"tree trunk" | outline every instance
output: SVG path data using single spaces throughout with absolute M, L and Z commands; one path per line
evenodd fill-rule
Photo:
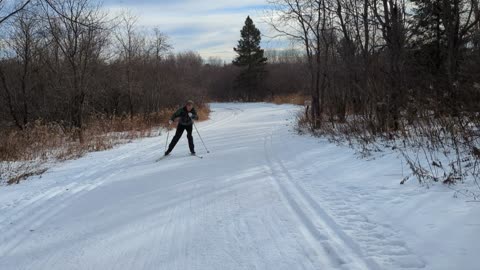
M 7 102 L 9 109 L 11 115 L 14 121 L 16 126 L 21 130 L 25 129 L 24 128 L 24 126 L 22 126 L 17 116 L 15 109 L 11 92 L 7 83 L 5 74 L 4 73 L 2 68 L 0 66 L 0 79 L 2 83 L 4 89 L 7 96 Z

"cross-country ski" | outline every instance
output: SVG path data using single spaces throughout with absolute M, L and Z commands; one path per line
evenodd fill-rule
M 190 154 L 182 156 L 178 155 L 173 155 L 175 156 L 170 155 L 166 156 L 166 155 L 161 156 L 154 161 L 157 162 L 158 162 L 165 159 L 169 158 L 173 158 L 178 157 L 178 158 L 183 157 L 189 157 L 187 156 L 195 157 L 201 159 L 203 159 L 203 156 L 195 154 L 196 155 Z

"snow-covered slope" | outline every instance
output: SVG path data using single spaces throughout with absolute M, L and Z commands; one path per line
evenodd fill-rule
M 63 163 L 51 169 L 40 178 L 33 178 L 18 185 L 0 188 L 0 269 L 287 269 L 478 269 L 480 234 L 480 205 L 453 198 L 452 191 L 440 185 L 427 191 L 413 183 L 404 186 L 398 185 L 402 176 L 400 160 L 392 154 L 372 161 L 357 159 L 350 149 L 333 145 L 317 138 L 296 135 L 292 130 L 292 119 L 298 108 L 286 105 L 261 104 L 212 104 L 212 119 L 197 125 L 211 153 L 207 155 L 195 133 L 196 151 L 204 156 L 203 160 L 189 156 L 185 136 L 178 144 L 171 157 L 155 162 L 162 154 L 166 137 L 147 138 L 103 152 L 92 153 L 80 159 Z

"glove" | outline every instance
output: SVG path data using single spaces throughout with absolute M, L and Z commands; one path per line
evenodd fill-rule
M 191 119 L 193 115 L 190 111 L 190 113 L 188 113 L 188 115 Z
M 170 125 L 174 122 L 171 120 L 168 121 L 169 125 Z

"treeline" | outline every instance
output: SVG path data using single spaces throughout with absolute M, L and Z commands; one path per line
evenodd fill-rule
M 192 99 L 201 104 L 206 100 L 206 71 L 202 58 L 195 52 L 171 53 L 172 46 L 168 42 L 168 37 L 158 29 L 145 29 L 138 26 L 136 17 L 129 14 L 107 14 L 95 1 L 85 0 L 70 0 L 48 1 L 26 1 L 19 3 L 16 9 L 5 10 L 11 6 L 4 6 L 4 19 L 0 25 L 3 33 L 2 40 L 0 66 L 0 124 L 3 130 L 6 128 L 23 130 L 36 120 L 58 123 L 66 129 L 77 129 L 80 140 L 82 130 L 87 122 L 98 117 L 107 118 L 122 117 L 127 119 L 136 116 L 148 117 L 165 109 L 180 105 L 187 99 Z
M 406 116 L 415 118 L 419 111 L 434 111 L 439 114 L 457 114 L 467 111 L 479 111 L 480 51 L 480 17 L 478 1 L 453 0 L 447 1 L 413 0 L 335 0 L 271 0 L 274 16 L 270 22 L 273 28 L 283 35 L 299 42 L 304 53 L 310 79 L 310 91 L 312 98 L 312 115 L 315 126 L 321 126 L 324 116 L 342 121 L 352 112 L 370 117 L 372 127 L 379 131 L 398 130 L 402 124 L 400 120 L 403 114 L 409 112 Z

